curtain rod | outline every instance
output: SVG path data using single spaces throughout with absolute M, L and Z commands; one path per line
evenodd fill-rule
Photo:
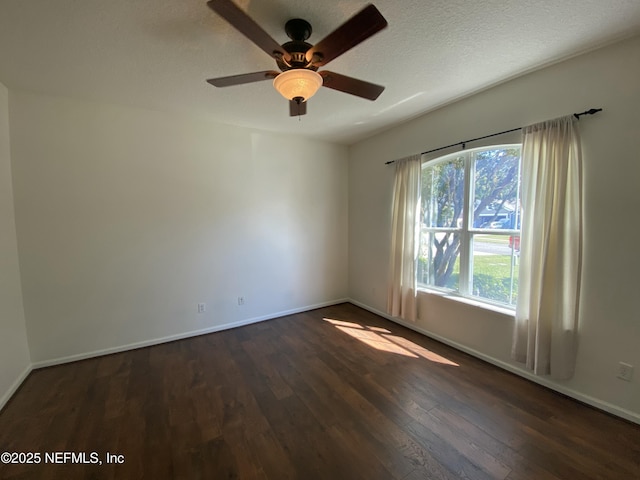
M 518 127 L 515 128 L 496 133 L 491 134 L 459 142 L 445 146 L 423 152 L 420 154 L 423 155 L 435 152 L 449 148 L 457 146 L 462 146 L 463 151 L 468 143 L 476 141 L 520 130 L 525 127 Z M 599 112 L 603 110 L 602 108 L 592 108 L 580 113 L 573 113 L 573 116 L 578 120 L 580 116 L 587 115 L 592 115 Z M 393 164 L 397 161 L 395 160 L 385 162 L 385 165 Z

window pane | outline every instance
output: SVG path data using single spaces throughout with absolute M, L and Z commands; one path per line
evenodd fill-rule
M 515 306 L 517 299 L 517 286 L 520 224 L 521 210 L 520 145 L 503 145 L 455 153 L 424 164 L 422 172 L 421 234 L 420 251 L 418 257 L 418 283 L 422 286 L 451 290 L 486 302 Z
M 520 148 L 506 148 L 480 151 L 475 154 L 475 169 L 473 199 L 473 228 L 510 229 L 520 229 L 519 199 L 520 189 Z
M 517 298 L 517 289 L 519 261 L 519 237 L 504 235 L 492 235 L 478 234 L 473 236 L 473 272 L 471 289 L 472 295 L 496 302 L 515 305 Z
M 451 231 L 449 232 L 432 232 L 423 230 L 421 237 L 421 242 L 418 263 L 418 283 L 424 285 L 433 286 L 455 290 L 459 290 L 459 277 L 460 263 L 459 259 L 460 245 L 460 233 Z
M 464 157 L 460 156 L 450 160 L 426 165 L 422 171 L 422 217 L 425 227 L 442 227 L 461 228 L 464 203 Z

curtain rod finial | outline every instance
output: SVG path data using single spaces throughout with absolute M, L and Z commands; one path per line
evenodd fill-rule
M 603 110 L 602 108 L 592 108 L 590 109 L 580 113 L 575 113 L 573 114 L 577 120 L 580 116 L 585 115 L 592 115 L 599 112 Z

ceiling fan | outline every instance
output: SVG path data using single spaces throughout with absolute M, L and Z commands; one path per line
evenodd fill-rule
M 361 80 L 325 70 L 318 72 L 318 68 L 323 66 L 386 27 L 387 21 L 373 4 L 368 5 L 315 45 L 306 42 L 312 32 L 311 24 L 303 19 L 292 19 L 286 22 L 285 31 L 290 41 L 280 45 L 240 8 L 230 0 L 210 0 L 207 5 L 255 44 L 275 59 L 280 72 L 272 70 L 208 79 L 207 82 L 216 87 L 224 87 L 273 79 L 274 86 L 289 102 L 291 116 L 306 115 L 306 102 L 322 86 L 374 101 L 383 91 L 385 87 Z

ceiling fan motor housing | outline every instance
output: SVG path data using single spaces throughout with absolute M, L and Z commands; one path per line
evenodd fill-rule
M 290 53 L 291 59 L 288 64 L 280 57 L 275 59 L 281 71 L 285 71 L 297 68 L 305 68 L 316 71 L 319 68 L 309 64 L 305 56 L 306 52 L 313 46 L 305 41 L 310 37 L 312 30 L 310 23 L 302 19 L 297 18 L 286 21 L 285 28 L 286 35 L 292 40 L 282 45 L 283 49 Z

